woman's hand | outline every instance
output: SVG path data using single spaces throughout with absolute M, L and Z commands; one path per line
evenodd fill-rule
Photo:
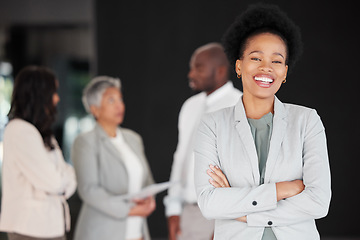
M 243 216 L 241 217 L 234 219 L 241 222 L 247 223 L 247 216 Z
M 219 188 L 230 187 L 230 186 L 226 177 L 223 172 L 222 172 L 218 166 L 214 166 L 210 164 L 210 169 L 207 170 L 207 174 L 213 179 L 209 179 L 210 184 L 212 184 L 215 188 Z
M 129 214 L 127 215 L 132 216 L 138 216 L 147 217 L 154 211 L 156 207 L 156 203 L 154 197 L 151 196 L 144 199 L 138 200 L 133 200 L 133 201 L 136 205 L 131 208 Z
M 287 181 L 281 182 L 276 183 L 277 199 L 277 201 L 279 201 L 286 198 L 292 197 L 300 193 L 305 189 L 305 185 L 304 185 L 302 180 L 295 180 L 291 181 Z
M 209 182 L 216 188 L 221 188 L 230 187 L 229 183 L 225 175 L 220 169 L 218 166 L 214 166 L 210 164 L 210 168 L 211 169 L 207 170 L 208 175 L 213 179 L 210 179 Z M 246 223 L 247 221 L 247 216 L 244 216 L 240 217 L 235 219 L 235 220 Z

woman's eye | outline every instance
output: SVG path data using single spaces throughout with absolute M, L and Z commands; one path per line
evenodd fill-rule
M 275 60 L 274 62 L 273 60 L 273 63 L 280 64 L 282 64 L 282 61 Z
M 252 57 L 251 60 L 256 61 L 261 61 L 261 59 L 256 57 Z
M 202 66 L 200 66 L 196 68 L 196 71 L 199 72 L 203 72 L 204 71 L 204 67 Z

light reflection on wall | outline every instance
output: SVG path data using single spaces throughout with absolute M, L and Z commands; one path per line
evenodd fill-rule
M 64 156 L 67 162 L 71 162 L 70 156 L 71 148 L 73 142 L 77 136 L 78 135 L 84 132 L 86 132 L 92 130 L 95 124 L 95 121 L 93 117 L 94 116 L 88 115 L 79 119 L 77 116 L 71 116 L 66 119 L 64 125 L 63 151 L 64 155 Z
M 6 62 L 0 62 L 0 166 L 1 166 L 3 155 L 3 136 L 5 127 L 8 121 L 8 119 L 7 115 L 10 109 L 10 105 L 12 92 L 13 88 L 12 65 L 10 63 Z

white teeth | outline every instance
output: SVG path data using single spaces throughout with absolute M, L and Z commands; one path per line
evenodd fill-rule
M 273 79 L 265 77 L 255 77 L 255 80 L 258 81 L 267 82 L 272 83 L 273 81 Z

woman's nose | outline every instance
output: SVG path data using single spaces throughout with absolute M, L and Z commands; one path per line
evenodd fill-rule
M 124 108 L 124 104 L 123 100 L 120 100 L 116 102 L 116 107 L 119 108 Z
M 262 62 L 261 60 L 260 70 L 266 72 L 272 72 L 273 68 L 272 70 L 271 62 L 264 60 Z

